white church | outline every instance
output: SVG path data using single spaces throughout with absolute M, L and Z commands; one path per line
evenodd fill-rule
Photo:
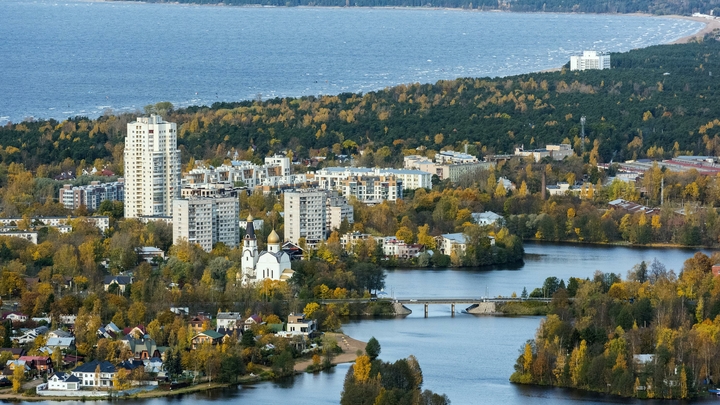
M 252 215 L 247 218 L 247 226 L 243 244 L 243 250 L 241 262 L 242 274 L 239 278 L 243 284 L 248 284 L 267 279 L 286 281 L 292 277 L 291 260 L 289 254 L 283 251 L 280 244 L 280 239 L 277 233 L 273 229 L 267 240 L 267 251 L 258 252 L 257 240 L 255 235 Z

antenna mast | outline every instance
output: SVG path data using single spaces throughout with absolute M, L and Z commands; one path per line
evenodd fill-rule
M 583 114 L 580 119 L 581 127 L 582 149 L 582 152 L 584 152 L 585 148 L 585 131 L 584 127 L 585 127 L 586 118 Z

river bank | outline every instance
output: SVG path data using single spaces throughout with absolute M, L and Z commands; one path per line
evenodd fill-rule
M 199 384 L 170 391 L 157 389 L 137 393 L 129 395 L 115 396 L 116 392 L 112 393 L 112 399 L 126 400 L 169 397 L 231 387 L 236 385 L 240 386 L 255 384 L 261 382 L 271 381 L 270 374 L 262 372 L 257 375 L 253 374 L 240 377 L 237 384 L 229 383 L 209 382 Z M 325 336 L 335 340 L 338 346 L 342 349 L 342 353 L 338 354 L 331 359 L 332 367 L 346 363 L 354 363 L 359 353 L 364 353 L 366 342 L 355 339 L 343 333 L 327 332 Z M 70 396 L 49 396 L 27 395 L 23 393 L 12 393 L 10 388 L 0 390 L 0 401 L 78 401 L 99 401 L 108 400 L 110 397 Z M 312 358 L 307 359 L 301 359 L 294 365 L 294 371 L 296 375 L 304 374 L 312 362 Z

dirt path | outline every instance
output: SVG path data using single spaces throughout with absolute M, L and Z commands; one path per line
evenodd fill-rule
M 326 333 L 325 336 L 335 339 L 338 345 L 343 351 L 342 353 L 335 356 L 332 360 L 332 364 L 336 365 L 337 364 L 354 362 L 357 356 L 358 350 L 364 353 L 366 342 L 359 341 L 341 333 Z M 308 366 L 312 364 L 312 359 L 308 359 L 296 363 L 294 368 L 296 372 L 304 372 Z

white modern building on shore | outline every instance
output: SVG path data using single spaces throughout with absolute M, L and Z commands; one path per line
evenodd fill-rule
M 610 55 L 606 53 L 601 53 L 594 51 L 583 51 L 583 55 L 573 55 L 570 59 L 570 70 L 573 71 L 580 70 L 603 69 L 611 69 Z
M 125 166 L 124 174 L 125 188 L 125 218 L 172 216 L 173 200 L 180 196 L 180 152 L 177 148 L 177 135 L 176 124 L 164 121 L 160 116 L 154 114 L 147 117 L 138 117 L 136 121 L 127 124 L 127 134 L 125 140 L 124 162 Z

